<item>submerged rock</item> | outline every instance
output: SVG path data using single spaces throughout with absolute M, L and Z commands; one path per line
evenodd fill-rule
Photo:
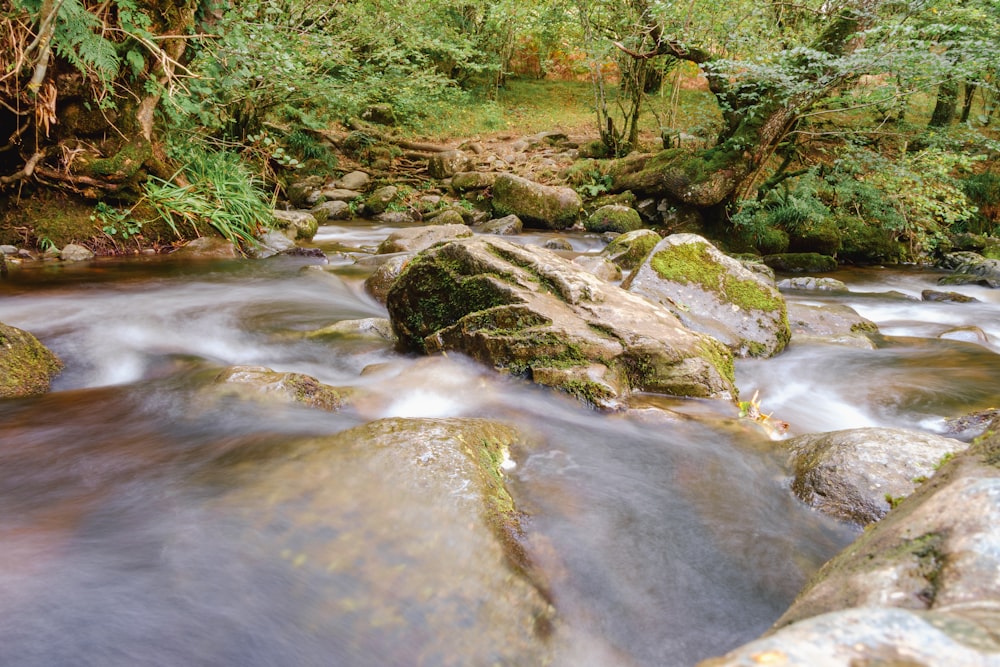
M 421 666 L 456 665 L 547 665 L 553 660 L 548 640 L 555 613 L 522 547 L 521 515 L 505 485 L 505 466 L 522 439 L 514 429 L 496 422 L 477 419 L 387 419 L 365 424 L 331 436 L 303 439 L 268 452 L 234 452 L 218 474 L 223 483 L 241 482 L 216 502 L 240 513 L 254 507 L 243 543 L 256 550 L 270 550 L 276 563 L 284 561 L 288 574 L 308 583 L 313 592 L 295 622 L 334 618 L 337 624 L 328 631 L 344 634 L 344 643 L 360 655 L 379 656 L 378 663 Z
M 550 229 L 564 229 L 572 226 L 580 214 L 582 207 L 582 199 L 572 188 L 548 186 L 540 184 L 518 176 L 504 173 L 497 175 L 494 183 L 492 204 L 495 212 L 500 215 L 516 214 L 526 226 Z
M 76 244 L 66 244 L 59 253 L 60 259 L 67 262 L 73 262 L 88 261 L 94 258 L 95 254 L 89 249 L 83 246 Z
M 473 233 L 470 227 L 463 224 L 443 224 L 424 227 L 419 227 L 397 230 L 390 234 L 388 238 L 379 245 L 377 253 L 381 254 L 401 252 L 417 252 L 439 243 L 455 239 L 471 237 Z
M 992 435 L 945 462 L 937 473 L 823 567 L 766 636 L 718 658 L 702 662 L 700 667 L 728 667 L 771 664 L 795 667 L 875 665 L 962 665 L 990 667 L 1000 666 L 1000 606 L 1000 533 L 995 529 L 1000 521 L 1000 436 Z
M 624 289 L 661 304 L 672 312 L 689 328 L 713 336 L 739 356 L 771 356 L 783 350 L 790 337 L 785 301 L 774 286 L 758 274 L 750 271 L 738 261 L 723 254 L 702 237 L 691 234 L 676 234 L 663 239 L 651 252 L 644 262 L 623 284 Z
M 352 390 L 336 388 L 322 383 L 314 377 L 298 373 L 280 372 L 263 367 L 249 366 L 233 366 L 224 370 L 216 377 L 215 382 L 220 394 L 235 394 L 245 398 L 286 403 L 300 403 L 307 406 L 329 411 L 341 410 Z
M 15 327 L 0 323 L 0 399 L 22 397 L 44 394 L 49 391 L 51 381 L 62 369 L 63 365 L 60 359 L 31 334 Z
M 388 292 L 387 307 L 402 347 L 427 353 L 454 349 L 489 365 L 568 392 L 597 406 L 616 407 L 633 389 L 687 396 L 730 398 L 734 396 L 731 354 L 716 341 L 687 329 L 667 310 L 604 282 L 573 263 L 543 249 L 512 244 L 495 237 L 486 236 L 444 244 L 425 251 L 410 262 Z
M 792 489 L 799 498 L 819 510 L 834 517 L 863 525 L 880 520 L 898 500 L 911 494 L 920 482 L 930 477 L 943 459 L 967 448 L 966 443 L 949 438 L 915 431 L 881 428 L 861 428 L 799 436 L 782 443 L 788 454 L 789 465 L 794 471 Z
M 380 303 L 385 304 L 389 290 L 406 265 L 413 257 L 415 253 L 401 253 L 391 257 L 380 265 L 365 281 L 364 286 L 366 292 Z
M 834 304 L 819 306 L 791 302 L 787 304 L 789 325 L 794 339 L 805 337 L 828 337 L 854 334 L 862 336 L 879 332 L 875 323 L 863 317 L 848 305 Z

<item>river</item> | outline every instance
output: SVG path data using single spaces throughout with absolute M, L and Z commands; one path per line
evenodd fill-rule
M 4 667 L 180 665 L 410 665 L 382 645 L 386 636 L 374 621 L 367 625 L 316 599 L 343 594 L 344 580 L 298 567 L 283 554 L 290 539 L 301 545 L 327 537 L 289 512 L 290 531 L 253 522 L 268 503 L 234 482 L 218 484 L 219 458 L 267 442 L 335 433 L 381 417 L 492 417 L 532 434 L 533 447 L 518 451 L 507 480 L 515 498 L 530 515 L 529 532 L 542 536 L 560 565 L 551 594 L 568 638 L 556 653 L 556 665 L 599 665 L 686 666 L 758 636 L 781 614 L 810 575 L 858 534 L 856 530 L 815 513 L 793 498 L 777 445 L 725 403 L 640 395 L 630 415 L 599 414 L 565 397 L 493 373 L 455 355 L 425 359 L 402 355 L 377 340 L 310 340 L 301 334 L 346 319 L 386 316 L 384 308 L 364 293 L 363 280 L 373 268 L 353 261 L 370 254 L 391 228 L 350 223 L 322 227 L 314 242 L 330 256 L 329 265 L 291 256 L 252 261 L 179 261 L 166 256 L 18 268 L 0 286 L 0 321 L 33 332 L 67 363 L 48 396 L 0 402 L 0 653 Z M 883 334 L 876 350 L 824 344 L 794 344 L 776 359 L 739 361 L 736 379 L 744 397 L 759 391 L 762 409 L 789 423 L 793 434 L 862 426 L 893 426 L 939 431 L 944 418 L 991 406 L 1000 391 L 1000 294 L 975 286 L 959 288 L 982 304 L 927 303 L 908 298 L 934 286 L 938 273 L 914 268 L 839 270 L 849 294 L 789 293 L 789 300 L 846 304 L 878 323 Z M 204 400 L 204 375 L 235 363 L 305 373 L 332 385 L 358 388 L 365 397 L 360 406 L 337 413 Z M 387 503 L 386 484 L 353 485 L 360 503 Z M 372 525 L 364 548 L 374 554 L 394 546 Z M 573 238 L 574 252 L 598 252 L 599 239 Z M 362 596 L 392 595 L 379 587 L 354 592 Z M 527 234 L 520 242 L 544 243 L 545 234 Z M 595 637 L 606 653 L 583 650 Z

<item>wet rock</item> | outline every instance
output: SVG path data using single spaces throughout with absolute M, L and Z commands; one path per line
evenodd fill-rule
M 440 211 L 426 219 L 427 223 L 435 225 L 466 225 L 466 220 L 462 213 L 452 208 L 448 208 Z
M 59 253 L 60 259 L 67 262 L 73 262 L 88 261 L 94 258 L 95 254 L 89 249 L 83 246 L 76 244 L 66 244 Z
M 324 328 L 309 332 L 305 337 L 311 339 L 329 339 L 360 338 L 377 339 L 388 342 L 395 342 L 395 337 L 393 333 L 390 320 L 383 318 L 366 318 L 358 320 L 344 320 Z
M 253 513 L 242 541 L 255 550 L 270 550 L 278 564 L 284 559 L 289 577 L 313 583 L 300 619 L 337 618 L 334 632 L 343 633 L 343 643 L 361 656 L 378 656 L 378 664 L 426 666 L 443 665 L 552 665 L 552 652 L 546 638 L 555 616 L 521 544 L 521 516 L 505 484 L 505 464 L 523 440 L 514 429 L 493 421 L 470 419 L 385 419 L 352 428 L 332 436 L 303 439 L 270 451 L 236 452 L 220 464 L 219 477 L 226 485 L 239 478 L 239 487 L 215 501 L 228 512 Z
M 59 358 L 30 333 L 0 322 L 0 399 L 22 397 L 44 394 L 49 391 L 51 380 L 61 371 L 63 364 Z
M 846 305 L 836 304 L 816 306 L 791 302 L 787 304 L 789 323 L 793 336 L 837 336 L 854 333 L 861 334 L 878 332 L 878 328 L 875 323 L 861 316 L 852 308 Z
M 626 270 L 631 270 L 639 266 L 657 244 L 661 241 L 661 237 L 654 231 L 646 229 L 642 229 L 622 234 L 613 239 L 601 254 Z
M 412 260 L 388 292 L 387 307 L 402 348 L 429 353 L 456 349 L 485 364 L 561 389 L 597 406 L 616 407 L 631 390 L 644 390 L 677 395 L 728 398 L 735 396 L 730 355 L 716 340 L 685 329 L 669 311 L 602 281 L 580 267 L 544 249 L 513 244 L 488 235 L 432 247 Z
M 371 181 L 370 175 L 362 171 L 353 171 L 344 175 L 332 184 L 334 188 L 352 191 L 363 191 L 367 188 Z
M 838 268 L 836 260 L 832 257 L 815 253 L 783 253 L 767 255 L 761 260 L 776 271 L 793 272 L 820 273 L 834 271 Z
M 294 241 L 288 238 L 283 232 L 275 230 L 269 230 L 257 236 L 258 246 L 250 249 L 250 255 L 257 259 L 262 259 L 269 258 L 290 250 L 296 247 Z
M 967 445 L 961 441 L 921 432 L 880 428 L 863 428 L 800 436 L 784 442 L 789 464 L 794 470 L 792 489 L 800 499 L 821 511 L 837 518 L 865 525 L 880 520 L 898 500 L 911 494 L 919 482 L 931 476 L 943 458 L 965 449 Z
M 498 174 L 494 183 L 492 204 L 495 212 L 499 215 L 516 214 L 526 226 L 550 229 L 564 229 L 572 226 L 581 212 L 582 200 L 572 188 L 547 186 L 510 174 Z
M 292 211 L 274 210 L 273 214 L 273 227 L 292 240 L 311 240 L 315 235 L 318 229 L 318 220 L 310 211 Z
M 961 416 L 944 420 L 944 428 L 943 435 L 968 442 L 984 434 L 988 430 L 1000 431 L 1000 409 L 991 408 L 989 409 L 975 412 Z
M 411 211 L 385 211 L 376 215 L 372 216 L 374 220 L 387 225 L 396 225 L 413 223 L 416 219 Z
M 323 199 L 328 202 L 332 201 L 347 202 L 351 202 L 363 197 L 362 193 L 357 191 L 339 188 L 323 189 L 321 193 Z
M 189 242 L 172 253 L 173 256 L 203 259 L 225 259 L 238 257 L 239 253 L 233 243 L 218 237 L 202 237 Z
M 345 220 L 350 219 L 353 215 L 349 204 L 345 201 L 325 201 L 315 207 L 310 211 L 320 223 L 330 220 Z
M 336 411 L 343 407 L 352 390 L 336 388 L 322 383 L 310 376 L 298 373 L 277 372 L 265 367 L 247 366 L 233 366 L 224 370 L 216 377 L 215 382 L 220 394 L 227 395 L 234 394 L 244 398 L 285 403 L 298 403 L 328 411 Z
M 384 262 L 365 280 L 364 287 L 366 292 L 380 303 L 385 304 L 389 290 L 406 265 L 415 255 L 414 253 L 400 253 Z
M 0 254 L 7 255 L 17 255 L 18 251 L 18 247 L 11 245 L 0 245 Z
M 642 264 L 623 284 L 624 289 L 665 306 L 689 328 L 713 336 L 739 356 L 771 356 L 783 350 L 790 337 L 785 301 L 775 287 L 757 274 L 748 270 L 738 261 L 723 254 L 702 237 L 691 234 L 676 234 L 663 239 L 651 252 Z
M 985 345 L 990 343 L 988 335 L 979 327 L 975 326 L 965 326 L 947 329 L 938 335 L 939 339 L 965 342 Z
M 290 184 L 286 190 L 287 197 L 292 206 L 296 208 L 309 208 L 319 202 L 321 195 L 320 191 L 324 180 L 318 176 L 311 176 L 301 180 Z
M 966 303 L 979 302 L 979 299 L 953 291 L 945 292 L 930 289 L 921 291 L 921 298 L 923 301 L 936 302 L 943 302 Z
M 642 227 L 642 221 L 637 211 L 630 207 L 621 205 L 611 204 L 599 208 L 585 220 L 584 226 L 587 231 L 599 233 L 610 231 L 621 233 L 625 233 L 637 230 Z
M 483 233 L 499 235 L 517 235 L 523 232 L 523 224 L 517 216 L 513 215 L 509 215 L 497 219 L 486 221 L 477 227 L 477 231 Z
M 941 261 L 941 266 L 955 271 L 954 275 L 942 277 L 938 282 L 939 285 L 952 285 L 979 284 L 993 288 L 1000 287 L 1000 260 L 992 259 L 987 259 L 981 255 L 971 252 L 948 253 Z
M 455 173 L 452 177 L 450 185 L 451 189 L 456 193 L 461 194 L 472 191 L 482 190 L 493 187 L 496 179 L 496 173 L 492 172 L 486 172 L 471 171 L 467 172 Z
M 428 173 L 433 178 L 442 179 L 449 178 L 460 172 L 469 172 L 473 167 L 473 161 L 463 151 L 457 150 L 449 150 L 434 154 L 428 160 Z
M 778 289 L 787 289 L 809 291 L 849 291 L 847 285 L 839 280 L 825 277 L 821 278 L 803 276 L 784 279 L 777 283 Z
M 622 280 L 622 271 L 619 266 L 605 257 L 582 255 L 573 259 L 573 263 L 578 265 L 602 280 L 611 282 Z
M 319 248 L 300 247 L 296 246 L 279 252 L 279 256 L 303 258 L 315 260 L 320 264 L 329 264 L 329 257 Z
M 388 238 L 379 245 L 376 253 L 417 252 L 430 247 L 438 243 L 455 239 L 471 237 L 473 233 L 471 228 L 463 224 L 446 224 L 397 230 L 391 233 Z
M 572 251 L 573 247 L 571 243 L 568 239 L 560 237 L 547 240 L 544 244 L 545 249 L 557 251 Z
M 364 204 L 366 214 L 371 215 L 377 215 L 386 211 L 391 203 L 395 200 L 399 192 L 397 187 L 392 185 L 379 188 L 373 192 L 370 196 L 365 199 Z

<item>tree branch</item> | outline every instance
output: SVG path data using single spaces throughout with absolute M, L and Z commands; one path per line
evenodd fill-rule
M 0 184 L 5 185 L 30 177 L 35 171 L 37 163 L 44 157 L 44 153 L 37 152 L 27 161 L 22 169 L 9 176 L 0 176 Z

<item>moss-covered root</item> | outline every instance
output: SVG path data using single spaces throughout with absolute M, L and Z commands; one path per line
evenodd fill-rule
M 22 397 L 43 394 L 49 390 L 51 380 L 64 366 L 57 356 L 49 350 L 28 332 L 0 323 L 0 398 Z

